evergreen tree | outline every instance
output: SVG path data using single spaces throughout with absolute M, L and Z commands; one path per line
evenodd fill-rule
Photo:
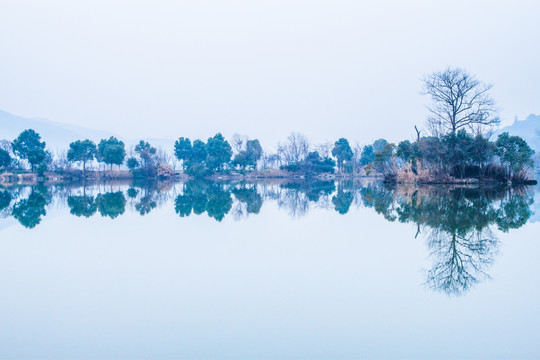
M 20 158 L 28 161 L 31 166 L 31 170 L 34 171 L 35 166 L 41 163 L 46 159 L 47 155 L 46 150 L 45 152 L 46 143 L 41 141 L 40 135 L 32 129 L 28 129 L 23 131 L 12 143 L 12 147 L 14 154 Z

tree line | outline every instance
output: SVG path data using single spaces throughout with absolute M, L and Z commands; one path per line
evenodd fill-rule
M 191 177 L 202 178 L 218 173 L 247 172 L 275 169 L 307 177 L 325 174 L 352 175 L 382 175 L 388 182 L 449 182 L 470 178 L 503 182 L 524 182 L 530 178 L 530 170 L 534 168 L 534 152 L 524 139 L 504 133 L 492 140 L 492 128 L 500 123 L 495 102 L 488 93 L 493 86 L 484 84 L 461 68 L 450 68 L 424 77 L 424 94 L 430 96 L 429 117 L 423 130 L 415 128 L 417 135 L 415 140 L 404 140 L 396 144 L 380 139 L 366 146 L 351 145 L 348 139 L 341 138 L 334 142 L 312 145 L 306 137 L 298 133 L 293 133 L 271 153 L 264 152 L 258 139 L 250 139 L 244 136 L 234 135 L 230 143 L 220 132 L 206 141 L 181 137 L 174 143 L 173 156 L 143 140 L 136 144 L 128 154 L 124 142 L 114 137 L 103 139 L 97 144 L 88 139 L 75 141 L 70 144 L 65 158 L 55 160 L 38 133 L 31 129 L 25 130 L 14 141 L 3 141 L 0 145 L 0 169 L 8 170 L 24 162 L 28 163 L 31 171 L 43 175 L 47 170 L 64 171 L 75 163 L 82 168 L 82 177 L 87 177 L 87 164 L 95 161 L 108 167 L 111 172 L 114 166 L 126 166 L 135 178 L 168 178 L 176 176 L 176 162 L 180 162 L 182 171 Z

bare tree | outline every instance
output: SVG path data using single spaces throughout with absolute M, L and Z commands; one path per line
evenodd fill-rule
M 352 148 L 353 152 L 352 165 L 353 163 L 353 173 L 356 174 L 360 172 L 360 167 L 361 169 L 360 163 L 361 155 L 363 147 L 357 141 Z
M 304 159 L 308 154 L 310 150 L 310 146 L 309 141 L 305 136 L 299 133 L 294 132 L 289 135 L 287 139 L 287 143 L 278 145 L 278 153 L 282 158 L 284 162 L 288 165 L 298 163 Z
M 246 144 L 248 140 L 248 137 L 244 135 L 240 135 L 236 133 L 232 135 L 231 143 L 230 143 L 233 149 L 235 154 L 237 154 L 244 150 Z
M 327 141 L 323 143 L 321 143 L 315 146 L 315 151 L 317 151 L 323 158 L 330 157 L 331 157 L 331 153 L 334 146 L 333 142 Z
M 433 136 L 439 136 L 449 133 L 454 133 L 461 128 L 465 127 L 473 131 L 492 127 L 500 122 L 495 102 L 488 92 L 494 87 L 490 84 L 482 83 L 463 69 L 459 68 L 447 68 L 446 70 L 430 74 L 424 77 L 423 81 L 424 85 L 423 95 L 430 95 L 433 103 L 428 108 L 430 114 L 427 125 Z

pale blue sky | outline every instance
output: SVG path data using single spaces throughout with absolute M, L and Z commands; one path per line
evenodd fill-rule
M 317 141 L 345 136 L 363 143 L 382 136 L 394 140 L 413 137 L 413 124 L 424 124 L 427 99 L 419 94 L 422 74 L 452 65 L 464 67 L 484 81 L 494 83 L 493 95 L 500 105 L 505 123 L 540 111 L 540 32 L 538 28 L 540 2 L 536 1 L 298 1 L 291 0 L 253 1 L 50 1 L 0 0 L 0 109 L 27 117 L 43 117 L 57 121 L 108 130 L 129 137 L 207 137 L 219 131 L 230 137 L 235 132 L 260 138 L 268 148 L 292 131 L 300 131 Z

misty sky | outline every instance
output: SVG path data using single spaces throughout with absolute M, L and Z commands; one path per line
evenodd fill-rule
M 212 1 L 122 1 L 100 0 L 84 1 L 0 0 L 0 109 L 25 117 L 37 117 L 115 132 L 126 137 L 208 137 L 219 131 L 229 138 L 234 132 L 262 139 L 263 147 L 270 147 L 293 131 L 303 132 L 315 141 L 334 140 L 342 136 L 364 143 L 383 136 L 394 141 L 414 136 L 413 124 L 423 125 L 428 98 L 420 95 L 422 74 L 452 66 L 463 66 L 483 81 L 495 84 L 492 94 L 500 106 L 505 124 L 540 111 L 540 1 L 315 1 L 274 0 Z

